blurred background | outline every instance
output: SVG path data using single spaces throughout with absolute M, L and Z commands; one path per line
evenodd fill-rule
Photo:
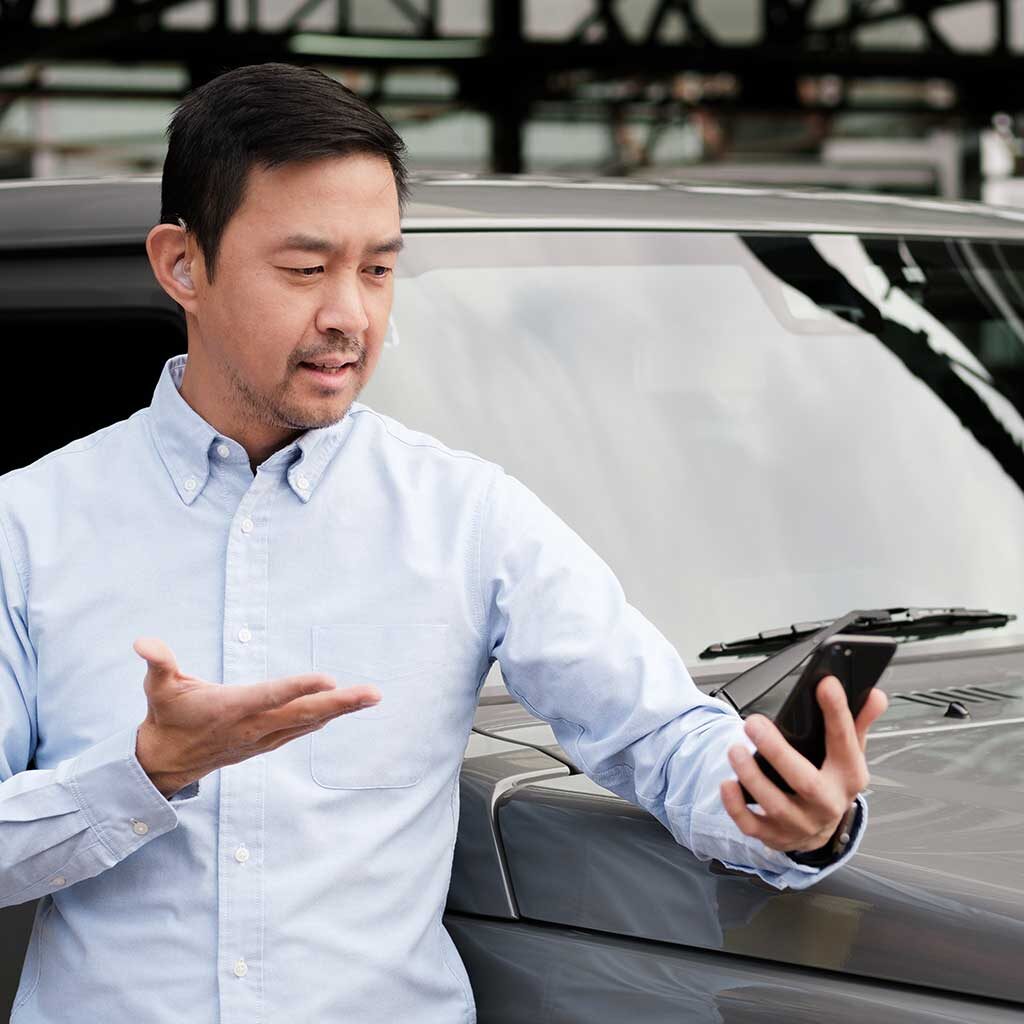
M 0 0 L 0 177 L 69 177 L 159 173 L 164 155 L 164 130 L 175 104 L 188 90 L 231 67 L 271 60 L 315 65 L 372 100 L 405 137 L 411 168 L 474 172 L 590 173 L 796 187 L 815 186 L 973 199 L 1024 206 L 1024 0 Z

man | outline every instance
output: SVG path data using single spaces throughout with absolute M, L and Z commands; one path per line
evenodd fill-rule
M 185 98 L 170 126 L 160 222 L 146 239 L 154 276 L 187 315 L 188 353 L 168 360 L 148 407 L 0 479 L 0 906 L 41 898 L 14 1010 L 18 1024 L 131 1019 L 150 1022 L 335 1021 L 439 1024 L 475 1018 L 469 981 L 442 923 L 456 827 L 459 770 L 479 687 L 496 658 L 512 694 L 551 725 L 567 752 L 593 779 L 652 812 L 695 854 L 755 873 L 776 887 L 806 887 L 846 861 L 864 833 L 865 732 L 886 704 L 876 691 L 854 724 L 836 679 L 818 687 L 828 726 L 828 758 L 820 772 L 790 748 L 767 719 L 739 717 L 695 688 L 676 650 L 626 599 L 609 567 L 519 481 L 472 453 L 456 451 L 355 401 L 376 367 L 387 332 L 407 189 L 401 140 L 378 113 L 320 72 L 270 63 L 227 73 Z M 796 789 L 791 797 L 770 783 L 751 759 L 752 740 Z M 734 773 L 758 800 L 759 810 L 745 806 Z

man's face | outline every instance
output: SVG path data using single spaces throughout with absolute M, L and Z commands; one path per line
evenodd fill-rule
M 196 287 L 195 315 L 202 352 L 200 361 L 223 420 L 243 428 L 303 430 L 330 425 L 342 418 L 377 366 L 393 298 L 393 272 L 401 239 L 397 191 L 390 164 L 384 156 L 354 155 L 250 171 L 243 202 L 226 226 L 218 253 L 214 281 L 209 283 L 199 253 L 191 271 Z M 339 374 L 330 376 L 302 367 L 301 362 L 342 362 L 357 360 Z

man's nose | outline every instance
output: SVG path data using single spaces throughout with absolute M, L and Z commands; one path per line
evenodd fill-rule
M 331 330 L 349 335 L 359 335 L 369 328 L 369 321 L 358 281 L 347 279 L 337 283 L 334 287 L 325 290 L 323 294 L 324 301 L 318 311 L 316 326 L 322 335 Z

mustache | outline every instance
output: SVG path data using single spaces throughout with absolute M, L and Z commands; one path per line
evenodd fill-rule
M 345 361 L 353 361 L 358 367 L 365 362 L 366 348 L 357 345 L 347 348 L 336 347 L 326 351 L 307 355 L 297 360 L 296 365 L 303 362 L 320 362 L 338 359 Z

